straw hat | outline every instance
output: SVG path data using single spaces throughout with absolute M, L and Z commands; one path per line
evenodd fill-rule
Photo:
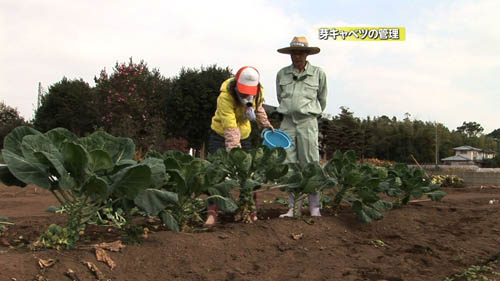
M 293 51 L 306 51 L 310 54 L 308 55 L 313 55 L 318 53 L 320 52 L 320 48 L 316 47 L 309 47 L 308 41 L 307 41 L 306 37 L 301 36 L 297 36 L 292 39 L 292 40 L 289 47 L 282 48 L 277 50 L 280 53 L 286 54 L 290 54 Z

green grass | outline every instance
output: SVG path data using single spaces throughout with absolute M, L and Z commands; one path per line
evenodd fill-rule
M 444 281 L 492 281 L 499 280 L 500 276 L 500 272 L 495 271 L 491 266 L 500 266 L 499 260 L 495 260 L 485 265 L 480 266 L 476 265 L 471 266 L 461 273 L 458 273 L 444 279 Z

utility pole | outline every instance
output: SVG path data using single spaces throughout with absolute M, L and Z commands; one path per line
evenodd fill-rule
M 438 163 L 439 155 L 438 135 L 438 124 L 439 123 L 435 122 L 435 168 L 436 170 L 439 169 Z
M 37 106 L 37 110 L 38 110 L 41 104 L 41 100 L 43 95 L 43 89 L 40 81 L 38 85 L 38 89 Z

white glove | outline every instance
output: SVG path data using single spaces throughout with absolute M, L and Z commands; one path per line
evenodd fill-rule
M 251 121 L 255 121 L 256 119 L 255 111 L 253 107 L 247 107 L 245 112 L 245 116 Z

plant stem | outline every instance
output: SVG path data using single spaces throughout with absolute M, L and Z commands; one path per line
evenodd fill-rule
M 334 201 L 332 205 L 333 209 L 337 210 L 340 205 L 341 202 L 345 195 L 345 194 L 350 187 L 351 186 L 345 185 L 343 185 L 341 189 L 339 191 L 335 196 Z
M 90 207 L 87 206 L 87 202 L 89 198 L 89 195 L 85 195 L 85 197 L 83 201 L 79 206 L 76 213 L 80 215 L 79 221 L 79 225 L 82 221 L 83 222 L 84 217 L 95 214 L 99 209 L 98 207 L 96 208 L 92 208 L 93 205 L 90 205 Z M 84 207 L 88 207 L 87 210 L 89 209 L 92 211 L 88 212 L 85 212 L 85 215 L 84 212 Z M 86 219 L 85 221 L 87 221 Z
M 53 195 L 55 196 L 59 203 L 63 206 L 65 205 L 65 203 L 54 190 L 50 190 Z
M 288 184 L 276 184 L 278 185 L 273 185 L 269 187 L 254 191 L 255 192 L 260 192 L 267 191 L 279 188 L 286 186 L 288 186 Z
M 72 204 L 74 204 L 74 201 L 69 198 L 64 190 L 60 189 L 59 190 L 60 194 L 61 194 L 65 201 L 67 201 L 67 203 Z
M 75 195 L 74 197 L 73 192 L 65 192 L 68 197 L 71 201 L 75 201 Z

